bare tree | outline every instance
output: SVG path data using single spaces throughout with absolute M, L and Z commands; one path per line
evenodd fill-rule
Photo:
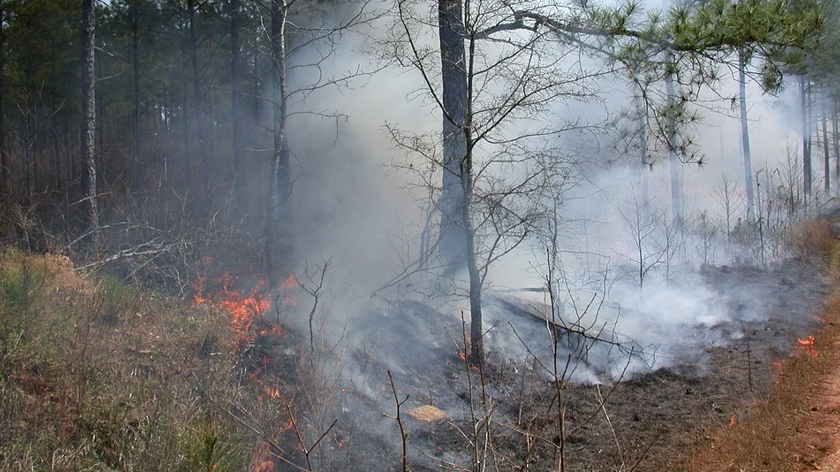
M 422 156 L 442 172 L 442 187 L 428 175 L 423 176 L 426 183 L 440 189 L 436 200 L 441 218 L 437 243 L 428 246 L 439 250 L 441 267 L 452 277 L 465 266 L 469 283 L 471 360 L 477 365 L 482 361 L 482 293 L 490 265 L 524 240 L 543 213 L 541 196 L 549 186 L 561 187 L 571 179 L 573 165 L 551 143 L 555 137 L 565 131 L 583 128 L 575 124 L 562 124 L 551 103 L 563 99 L 583 99 L 589 96 L 587 82 L 601 71 L 588 69 L 570 57 L 575 49 L 558 44 L 551 30 L 525 25 L 517 12 L 520 8 L 536 11 L 541 6 L 536 2 L 508 2 L 489 0 L 470 2 L 447 0 L 438 3 L 438 16 L 433 20 L 424 16 L 424 6 L 404 0 L 396 1 L 399 16 L 390 43 L 401 64 L 415 68 L 424 79 L 424 89 L 443 118 L 442 138 L 406 133 L 394 126 L 389 127 L 393 139 L 400 147 Z M 428 24 L 436 24 L 441 32 L 438 50 L 422 41 Z M 545 15 L 550 14 L 551 7 L 542 7 Z
M 633 270 L 624 270 L 628 274 L 634 278 L 640 289 L 644 289 L 644 284 L 651 272 L 656 270 L 665 263 L 670 254 L 667 247 L 660 242 L 661 231 L 667 217 L 665 211 L 651 212 L 644 201 L 639 201 L 634 188 L 632 198 L 624 208 L 619 208 L 619 213 L 626 224 L 626 230 L 632 245 L 632 254 L 619 254 L 631 262 Z
M 374 18 L 376 13 L 368 8 L 369 0 L 348 1 L 343 6 L 342 14 L 337 14 L 321 2 L 308 2 L 300 0 L 272 0 L 268 6 L 269 23 L 264 32 L 269 48 L 272 78 L 271 92 L 267 98 L 272 110 L 272 138 L 271 159 L 264 231 L 264 254 L 269 282 L 272 289 L 277 288 L 294 263 L 293 229 L 294 225 L 292 154 L 288 132 L 289 120 L 291 116 L 308 114 L 335 120 L 345 115 L 329 111 L 316 111 L 306 108 L 305 100 L 312 94 L 327 87 L 344 88 L 353 80 L 373 72 L 368 70 L 354 69 L 339 75 L 325 74 L 326 63 L 336 54 L 337 38 Z M 313 71 L 314 79 L 304 79 L 302 84 L 291 87 L 289 77 L 290 70 Z M 292 22 L 296 18 L 301 18 L 300 22 Z
M 289 6 L 286 0 L 272 0 L 269 38 L 272 70 L 272 93 L 271 98 L 273 117 L 273 148 L 266 213 L 265 228 L 266 261 L 270 287 L 273 289 L 279 286 L 281 279 L 281 269 L 278 265 L 278 261 L 291 256 L 290 240 L 283 228 L 292 228 L 291 194 L 292 186 L 289 143 L 287 133 L 288 103 L 286 33 Z

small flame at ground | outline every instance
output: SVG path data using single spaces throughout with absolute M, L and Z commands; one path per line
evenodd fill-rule
M 209 281 L 221 287 L 215 291 L 208 290 L 208 278 L 200 277 L 194 283 L 194 301 L 196 305 L 207 305 L 222 309 L 231 316 L 231 327 L 237 334 L 237 344 L 240 348 L 262 337 L 270 335 L 283 335 L 282 329 L 276 325 L 271 325 L 264 320 L 264 315 L 273 308 L 271 301 L 263 294 L 267 292 L 268 284 L 266 280 L 260 280 L 245 294 L 231 288 L 235 278 L 229 274 L 225 274 Z M 280 299 L 282 304 L 288 306 L 295 306 L 295 298 L 289 291 L 298 286 L 297 281 L 293 276 L 289 276 L 280 287 L 284 293 Z
M 818 352 L 815 348 L 815 338 L 812 334 L 805 339 L 797 339 L 797 340 L 804 352 L 811 356 L 815 358 L 819 356 Z

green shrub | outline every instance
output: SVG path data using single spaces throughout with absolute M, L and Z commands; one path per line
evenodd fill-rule
M 133 314 L 137 307 L 140 300 L 140 292 L 137 288 L 123 283 L 117 279 L 111 276 L 104 276 L 97 288 L 97 295 L 99 298 L 99 311 L 97 319 L 109 325 L 115 325 L 125 314 Z
M 182 468 L 182 472 L 232 472 L 242 469 L 244 455 L 239 442 L 226 431 L 211 420 L 200 423 L 187 432 L 182 446 L 185 462 Z
M 47 278 L 47 265 L 42 262 L 35 262 L 25 257 L 7 258 L 8 263 L 0 266 L 0 319 L 7 329 L 11 327 L 19 327 L 30 316 L 38 294 L 44 286 Z

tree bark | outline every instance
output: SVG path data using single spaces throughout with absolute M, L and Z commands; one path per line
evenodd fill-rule
M 95 156 L 95 126 L 96 116 L 95 81 L 95 0 L 83 0 L 82 7 L 83 18 L 82 43 L 83 64 L 82 71 L 82 109 L 81 148 L 83 164 L 82 169 L 82 182 L 86 205 L 85 214 L 87 227 L 90 234 L 89 240 L 93 249 L 97 249 L 99 245 L 99 227 L 97 203 L 97 172 Z
M 832 99 L 832 109 L 833 113 L 832 118 L 832 140 L 835 159 L 835 183 L 836 181 L 839 189 L 840 187 L 840 136 L 838 136 L 838 104 L 837 99 Z
M 139 54 L 140 49 L 139 13 L 135 3 L 130 4 L 132 27 L 132 54 L 134 115 L 133 113 L 133 146 L 131 172 L 131 182 L 136 189 L 140 188 L 141 182 L 140 149 L 140 62 Z
M 190 130 L 190 126 L 193 120 L 191 113 L 191 108 L 189 102 L 189 80 L 186 72 L 189 65 L 189 55 L 185 44 L 181 49 L 182 59 L 182 69 L 184 72 L 183 82 L 181 84 L 181 96 L 182 101 L 181 105 L 183 113 L 181 126 L 184 156 L 184 167 L 182 176 L 183 180 L 183 186 L 187 188 L 191 185 L 192 175 L 192 147 L 190 143 L 191 135 Z
M 196 19 L 196 15 L 198 8 L 196 0 L 189 0 L 188 7 L 190 46 L 190 58 L 192 73 L 194 108 L 194 130 L 197 141 L 198 149 L 202 163 L 202 174 L 205 193 L 210 190 L 210 169 L 209 154 L 205 148 L 204 123 L 204 112 L 202 107 L 200 77 L 198 61 L 198 45 Z
M 755 219 L 755 204 L 754 187 L 751 160 L 751 154 L 746 93 L 745 59 L 743 50 L 739 49 L 739 72 L 740 114 L 742 153 L 745 176 L 745 186 L 747 202 L 747 220 L 751 222 Z
M 11 185 L 9 164 L 6 152 L 5 131 L 5 110 L 4 106 L 5 96 L 5 85 L 4 78 L 6 51 L 5 16 L 5 1 L 0 1 L 0 188 L 5 198 L 10 198 L 12 187 Z
M 803 181 L 806 205 L 811 195 L 812 179 L 812 170 L 810 148 L 810 137 L 809 108 L 807 86 L 807 80 L 805 76 L 800 76 L 801 107 L 801 121 L 802 135 L 803 157 Z
M 246 197 L 244 181 L 244 149 L 242 137 L 242 110 L 241 99 L 242 93 L 241 70 L 241 49 L 239 35 L 239 20 L 241 5 L 241 0 L 230 0 L 229 4 L 230 10 L 231 64 L 231 95 L 232 147 L 234 174 L 233 182 L 234 190 L 235 206 L 241 215 L 246 209 Z
M 288 229 L 293 227 L 291 204 L 291 188 L 290 151 L 288 146 L 287 125 L 287 90 L 286 75 L 287 71 L 285 37 L 288 10 L 286 0 L 271 0 L 271 23 L 270 40 L 273 84 L 272 99 L 274 149 L 271 168 L 265 234 L 266 264 L 270 287 L 274 290 L 282 283 L 284 264 L 289 264 L 291 255 L 291 233 Z
M 443 180 L 440 201 L 441 221 L 439 243 L 439 252 L 442 263 L 451 274 L 463 267 L 470 250 L 466 247 L 467 233 L 461 218 L 466 202 L 462 180 L 464 176 L 463 164 L 467 153 L 467 144 L 464 126 L 467 120 L 467 89 L 466 56 L 464 36 L 465 32 L 462 0 L 439 0 L 439 34 L 443 89 L 443 166 Z
M 825 98 L 821 103 L 821 111 L 822 133 L 824 157 L 824 191 L 827 197 L 830 193 L 830 156 L 827 126 L 827 112 L 825 102 Z

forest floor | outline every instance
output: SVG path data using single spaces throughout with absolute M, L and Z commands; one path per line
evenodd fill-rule
M 469 437 L 470 426 L 483 414 L 471 416 L 470 401 L 463 392 L 468 391 L 468 383 L 484 382 L 493 402 L 493 445 L 496 463 L 522 464 L 522 470 L 558 470 L 561 441 L 564 471 L 763 470 L 795 470 L 769 467 L 783 463 L 760 450 L 756 468 L 729 466 L 719 463 L 720 443 L 732 439 L 719 437 L 721 432 L 731 435 L 751 426 L 753 417 L 792 375 L 790 366 L 825 361 L 823 337 L 812 337 L 827 323 L 822 301 L 830 293 L 830 283 L 812 266 L 792 262 L 767 270 L 744 267 L 708 267 L 703 270 L 704 281 L 735 311 L 747 311 L 748 305 L 766 315 L 726 322 L 711 328 L 719 334 L 696 361 L 675 365 L 615 383 L 587 384 L 566 383 L 561 391 L 562 417 L 558 413 L 553 382 L 527 381 L 526 366 L 497 361 L 489 365 L 482 380 L 477 374 L 468 379 L 455 356 L 442 349 L 437 360 L 434 353 L 404 352 L 403 373 L 393 374 L 401 393 L 410 394 L 406 409 L 430 405 L 446 413 L 452 421 L 406 421 L 411 445 L 418 453 L 412 457 L 417 470 L 440 470 L 441 464 L 454 463 L 475 441 Z M 827 450 L 825 445 L 811 445 L 797 449 L 778 449 L 789 464 L 813 464 Z M 439 370 L 404 368 L 411 361 L 444 367 Z M 716 466 L 705 470 L 700 465 L 710 450 Z M 370 374 L 370 382 L 385 382 L 386 378 L 373 367 Z M 404 315 L 412 319 L 435 320 L 433 313 L 423 311 L 422 316 Z M 840 413 L 840 408 L 819 408 L 812 411 Z M 707 327 L 698 327 L 697 336 L 708 337 Z M 386 345 L 380 352 L 390 359 Z M 481 397 L 472 402 L 482 406 Z
M 827 224 L 819 224 L 796 258 L 761 270 L 749 267 L 708 266 L 699 270 L 704 283 L 724 302 L 731 315 L 712 327 L 696 325 L 693 346 L 705 343 L 704 355 L 616 382 L 554 384 L 535 367 L 490 354 L 481 374 L 459 358 L 461 324 L 420 302 L 392 302 L 363 314 L 352 330 L 364 334 L 362 341 L 323 344 L 320 335 L 312 342 L 304 329 L 287 326 L 277 330 L 260 319 L 229 319 L 221 303 L 191 304 L 119 284 L 116 280 L 79 277 L 67 258 L 23 256 L 10 251 L 0 263 L 0 471 L 45 470 L 253 470 L 262 472 L 291 470 L 398 471 L 404 454 L 412 471 L 474 470 L 474 460 L 502 470 L 621 471 L 780 471 L 840 470 L 840 243 Z M 237 302 L 252 309 L 262 302 L 242 296 Z

